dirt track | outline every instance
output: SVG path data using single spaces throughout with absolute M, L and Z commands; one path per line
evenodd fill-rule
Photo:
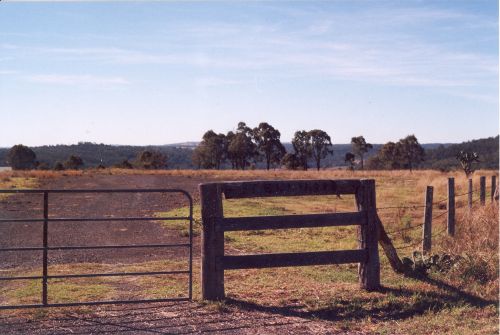
M 37 316 L 33 319 L 33 313 L 26 313 L 13 317 L 0 314 L 0 334 L 76 334 L 80 335 L 87 334 L 212 334 L 334 334 L 361 335 L 369 333 L 358 330 L 343 329 L 339 324 L 332 321 L 314 318 L 310 315 L 303 315 L 300 311 L 294 312 L 287 308 L 275 308 L 235 302 L 229 303 L 221 309 L 203 305 L 193 302 L 184 303 L 154 304 L 100 307 L 85 311 L 64 309 L 56 312 L 52 311 L 39 311 Z
M 51 193 L 49 197 L 49 217 L 75 217 L 140 217 L 151 216 L 176 208 L 187 206 L 187 198 L 181 194 L 135 193 L 107 194 L 109 193 L 61 194 Z M 142 221 L 107 222 L 50 222 L 49 227 L 49 246 L 113 245 L 175 243 L 186 243 L 188 238 L 181 238 L 178 231 L 163 228 L 158 222 Z M 196 200 L 198 196 L 197 187 L 203 180 L 181 177 L 169 177 L 154 175 L 112 175 L 86 175 L 74 177 L 67 177 L 45 180 L 39 188 L 56 189 L 176 188 L 187 190 Z M 124 263 L 158 259 L 167 256 L 185 257 L 186 249 L 157 249 L 88 250 L 75 252 L 52 252 L 49 259 L 53 263 L 84 262 L 101 262 L 110 263 L 118 261 Z M 0 247 L 11 247 L 41 246 L 42 240 L 41 222 L 4 224 L 0 226 L 0 236 L 8 236 L 8 239 L 0 238 Z M 43 218 L 42 194 L 35 195 L 14 195 L 0 201 L 0 214 L 2 218 L 23 218 L 30 217 Z M 1 267 L 9 267 L 21 264 L 26 267 L 40 266 L 41 252 L 25 252 L 8 255 L 0 260 Z

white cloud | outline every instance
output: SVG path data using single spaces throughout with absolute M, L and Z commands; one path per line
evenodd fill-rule
M 0 68 L 0 75 L 10 75 L 18 73 L 17 71 L 13 70 L 1 70 Z
M 33 75 L 27 76 L 24 78 L 30 82 L 46 84 L 64 85 L 75 86 L 96 86 L 101 87 L 105 86 L 108 87 L 126 85 L 130 82 L 121 77 L 111 77 L 88 75 L 73 75 L 51 74 L 40 74 L 38 75 Z
M 218 77 L 202 77 L 200 78 L 196 78 L 194 82 L 196 86 L 201 87 L 215 87 L 220 86 L 237 85 L 242 84 L 245 82 L 241 80 L 230 79 Z
M 424 25 L 431 21 L 451 21 L 471 24 L 482 20 L 476 16 L 456 11 L 427 8 L 380 8 L 375 10 L 362 10 L 348 17 L 331 11 L 313 10 L 293 13 L 288 15 L 302 15 L 302 24 L 292 27 L 275 23 L 267 25 L 242 23 L 201 22 L 193 25 L 181 24 L 164 33 L 166 44 L 152 36 L 127 39 L 127 47 L 26 47 L 11 44 L 1 45 L 9 55 L 18 54 L 22 57 L 35 57 L 48 58 L 55 61 L 88 62 L 115 66 L 144 65 L 184 67 L 208 72 L 206 77 L 195 80 L 196 86 L 217 86 L 235 83 L 231 80 L 221 79 L 220 70 L 232 71 L 232 78 L 248 77 L 248 74 L 303 77 L 319 75 L 323 78 L 349 80 L 396 85 L 430 87 L 482 86 L 487 85 L 498 77 L 498 55 L 456 47 L 453 43 L 445 43 L 393 28 L 404 27 L 408 22 Z M 64 84 L 102 83 L 120 85 L 128 83 L 124 78 L 83 76 L 56 76 L 33 76 L 30 81 Z M 338 33 L 335 29 L 351 26 L 355 32 Z M 152 51 L 141 46 L 152 43 L 159 45 Z M 371 32 L 371 26 L 377 29 L 385 25 L 387 30 Z

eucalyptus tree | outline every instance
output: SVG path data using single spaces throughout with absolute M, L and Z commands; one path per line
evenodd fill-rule
M 372 144 L 366 142 L 365 138 L 362 136 L 358 136 L 356 137 L 352 137 L 351 142 L 352 147 L 353 151 L 354 154 L 359 156 L 360 160 L 361 168 L 362 171 L 364 168 L 364 156 L 367 152 L 373 148 Z
M 261 122 L 259 126 L 253 129 L 253 135 L 259 154 L 263 156 L 266 163 L 267 170 L 271 169 L 270 168 L 271 164 L 275 163 L 279 163 L 283 157 L 285 155 L 286 151 L 280 140 L 281 135 L 279 131 L 272 126 L 265 122 Z
M 227 150 L 228 156 L 231 157 L 232 163 L 235 168 L 240 169 L 244 169 L 251 164 L 252 160 L 254 160 L 258 157 L 258 153 L 257 146 L 254 141 L 254 135 L 253 130 L 249 127 L 243 122 L 239 122 L 237 130 L 231 137 L 228 141 Z
M 13 170 L 25 170 L 34 169 L 36 166 L 36 155 L 32 149 L 28 147 L 21 144 L 13 146 L 9 151 L 7 155 L 7 162 Z
M 295 157 L 299 164 L 303 170 L 308 170 L 308 160 L 312 155 L 312 148 L 311 137 L 310 133 L 304 130 L 296 131 L 292 140 L 292 145 L 294 149 L 295 153 Z
M 318 172 L 320 169 L 320 164 L 321 160 L 325 158 L 329 155 L 333 154 L 331 138 L 325 131 L 319 129 L 315 129 L 308 132 L 311 142 L 311 156 L 314 158 Z
M 416 165 L 424 160 L 425 155 L 425 151 L 423 147 L 419 143 L 417 139 L 414 135 L 409 135 L 401 140 L 396 144 L 400 146 L 399 147 L 401 157 L 406 167 L 408 167 L 411 171 Z
M 223 163 L 226 158 L 226 136 L 223 134 L 217 134 L 212 130 L 208 130 L 203 136 L 202 140 L 199 144 L 195 149 L 193 153 L 193 162 L 198 168 L 211 169 L 220 169 Z

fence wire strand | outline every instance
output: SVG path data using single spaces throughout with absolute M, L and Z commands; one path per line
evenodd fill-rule
M 413 205 L 409 206 L 394 206 L 378 207 L 377 210 L 383 210 L 396 209 L 400 210 L 405 209 L 411 209 L 413 210 L 427 207 L 424 205 Z M 412 230 L 419 228 L 423 228 L 423 224 L 419 225 L 410 226 L 390 231 L 385 231 L 389 235 L 393 235 L 402 232 Z M 424 238 L 419 238 L 416 242 L 406 245 L 395 248 L 397 250 L 401 250 L 410 248 L 415 247 L 419 245 L 423 242 Z M 453 195 L 455 198 L 465 196 L 472 194 L 473 197 L 479 193 L 476 189 L 472 189 L 470 193 L 469 191 L 462 193 Z M 440 236 L 447 231 L 448 228 L 445 224 L 445 227 L 437 232 L 432 234 L 432 237 L 436 237 Z M 450 211 L 447 208 L 445 211 L 433 216 L 432 219 L 433 221 L 438 219 L 445 215 Z M 449 197 L 448 197 L 432 202 L 432 206 L 438 205 L 449 200 Z M 471 205 L 473 205 L 480 201 L 479 197 L 472 200 Z M 469 204 L 465 204 L 455 208 L 457 209 L 469 207 Z

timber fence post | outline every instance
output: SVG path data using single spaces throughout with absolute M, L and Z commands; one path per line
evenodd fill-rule
M 447 231 L 449 236 L 454 236 L 455 234 L 455 189 L 454 178 L 448 178 L 448 200 L 447 211 L 448 209 L 447 218 Z
M 365 180 L 361 180 L 361 184 L 356 194 L 356 198 L 358 210 L 366 212 L 366 224 L 359 226 L 358 231 L 359 249 L 363 249 L 367 251 L 367 258 L 364 262 L 360 262 L 358 268 L 360 288 L 370 291 L 376 290 L 380 288 L 380 265 L 378 249 L 378 231 L 377 226 L 376 199 L 375 182 L 372 178 Z
M 472 209 L 473 190 L 473 183 L 471 178 L 469 179 L 468 180 L 468 208 L 471 209 Z
M 422 248 L 424 253 L 430 251 L 432 243 L 431 241 L 432 237 L 432 220 L 433 198 L 433 187 L 428 185 L 426 190 L 425 205 L 424 218 L 423 231 L 423 235 Z
M 491 178 L 491 202 L 493 203 L 495 201 L 494 196 L 495 198 L 496 186 L 496 177 L 494 174 Z
M 210 183 L 208 184 L 200 184 L 199 188 L 201 200 L 202 230 L 201 263 L 201 275 L 202 297 L 205 300 L 220 300 L 224 298 L 224 270 L 219 262 L 224 253 L 224 232 L 217 228 L 223 215 L 221 184 Z
M 485 205 L 486 195 L 486 178 L 485 176 L 481 176 L 480 179 L 480 203 L 483 207 Z

